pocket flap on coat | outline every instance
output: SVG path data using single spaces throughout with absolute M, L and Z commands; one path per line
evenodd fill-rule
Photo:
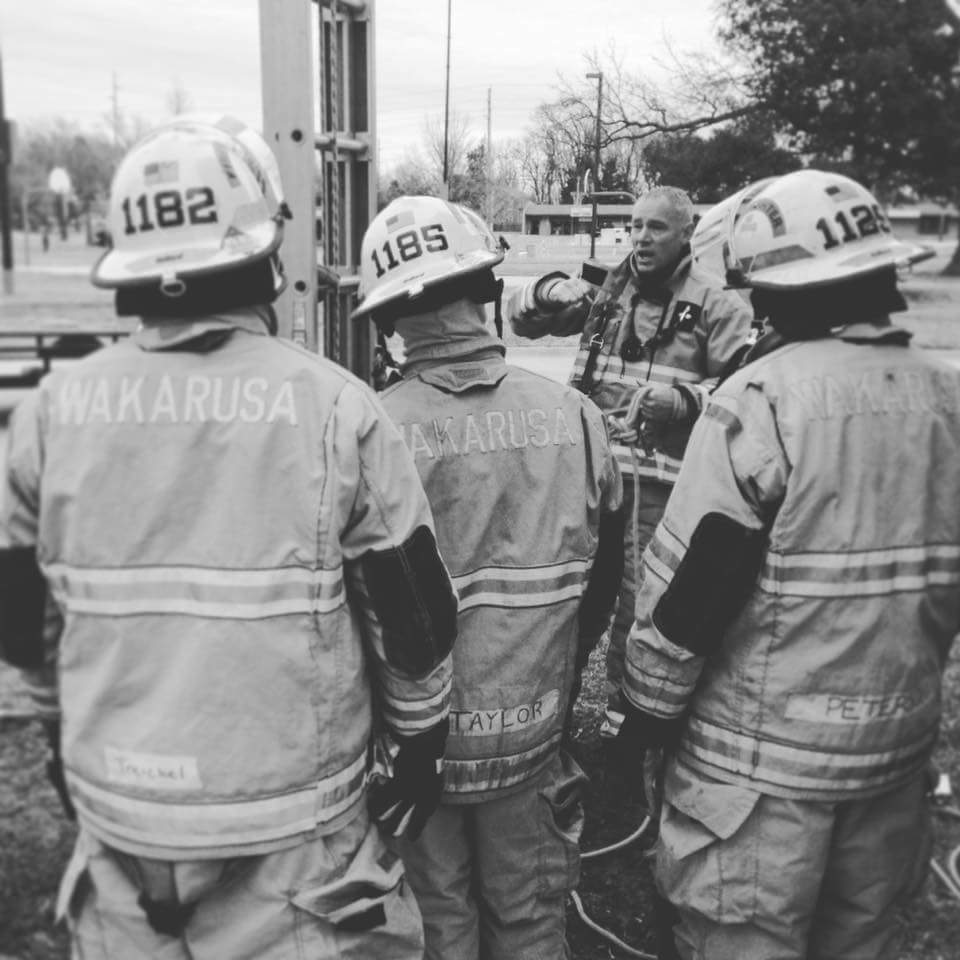
M 376 832 L 370 830 L 345 872 L 326 883 L 300 891 L 290 899 L 295 906 L 317 917 L 325 919 L 335 926 L 347 929 L 364 929 L 384 923 L 382 904 L 399 887 L 404 875 L 403 865 L 399 857 L 376 842 Z
M 675 762 L 668 767 L 665 784 L 665 801 L 677 810 L 706 828 L 716 838 L 727 839 L 737 832 L 757 805 L 760 796 L 758 792 L 741 786 L 709 781 L 691 774 Z

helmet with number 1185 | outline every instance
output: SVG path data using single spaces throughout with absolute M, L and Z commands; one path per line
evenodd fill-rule
M 360 304 L 353 314 L 354 318 L 365 317 L 389 305 L 399 307 L 442 284 L 469 277 L 493 267 L 503 260 L 503 251 L 491 231 L 478 215 L 465 207 L 433 197 L 409 196 L 396 199 L 375 217 L 368 227 L 362 242 L 360 272 Z

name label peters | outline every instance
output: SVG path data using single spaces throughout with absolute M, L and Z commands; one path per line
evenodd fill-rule
M 514 449 L 578 444 L 578 437 L 572 429 L 563 410 L 558 407 L 550 411 L 538 408 L 509 410 L 492 410 L 482 414 L 468 414 L 464 417 L 435 418 L 423 423 L 415 422 L 398 424 L 405 443 L 415 458 L 437 459 L 476 453 L 486 454 Z
M 181 378 L 164 375 L 158 378 L 139 377 L 67 379 L 56 394 L 53 413 L 61 424 L 116 423 L 176 423 L 223 422 L 270 423 L 282 420 L 296 427 L 298 418 L 292 382 L 271 383 L 264 377 L 248 378 L 194 375 Z
M 931 700 L 930 694 L 914 692 L 898 692 L 887 694 L 866 695 L 824 694 L 794 694 L 789 697 L 785 713 L 786 718 L 811 722 L 839 724 L 880 722 L 910 715 L 925 707 Z
M 202 788 L 196 758 L 179 756 L 150 754 L 105 747 L 105 754 L 107 778 L 114 783 L 157 790 L 177 791 L 198 790 Z
M 460 736 L 489 736 L 532 727 L 540 724 L 556 715 L 559 701 L 559 690 L 553 689 L 531 703 L 504 708 L 461 710 L 451 710 L 449 717 L 449 733 Z

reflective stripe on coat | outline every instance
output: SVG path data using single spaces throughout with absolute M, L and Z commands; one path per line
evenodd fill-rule
M 518 787 L 544 769 L 558 749 L 573 678 L 579 637 L 578 612 L 593 564 L 601 514 L 620 506 L 621 484 L 598 408 L 575 391 L 504 362 L 498 351 L 487 351 L 482 357 L 418 365 L 382 397 L 413 455 L 434 513 L 439 546 L 459 595 L 459 634 L 453 653 L 454 679 L 444 771 L 446 800 L 471 802 Z
M 433 527 L 430 512 L 409 454 L 371 390 L 340 367 L 291 344 L 259 334 L 239 324 L 214 351 L 143 349 L 133 337 L 52 374 L 13 416 L 3 531 L 11 543 L 34 543 L 64 621 L 58 649 L 66 774 L 80 820 L 101 841 L 131 853 L 174 859 L 260 853 L 290 845 L 305 835 L 334 831 L 355 814 L 364 797 L 374 696 L 385 728 L 397 734 L 416 734 L 443 720 L 449 707 L 450 658 L 432 662 L 420 678 L 397 669 L 365 595 L 360 559 L 366 551 L 396 548 L 420 526 Z
M 628 643 L 626 693 L 639 708 L 662 718 L 688 717 L 679 757 L 709 776 L 784 797 L 849 799 L 878 793 L 908 781 L 926 764 L 937 737 L 942 669 L 960 617 L 960 372 L 907 346 L 856 344 L 830 338 L 785 346 L 740 370 L 715 393 L 696 428 L 666 513 L 644 557 L 645 577 L 637 605 L 638 620 Z M 770 531 L 762 568 L 746 604 L 711 655 L 699 658 L 658 632 L 651 615 L 684 556 L 694 530 L 708 512 L 720 512 L 748 528 Z

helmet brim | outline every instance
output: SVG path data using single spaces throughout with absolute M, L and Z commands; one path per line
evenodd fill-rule
M 773 266 L 744 271 L 742 285 L 751 288 L 761 288 L 783 290 L 824 286 L 892 267 L 907 267 L 936 255 L 930 247 L 889 238 L 885 242 L 854 253 L 840 249 L 831 254 L 815 257 L 811 255 Z
M 216 246 L 205 244 L 184 245 L 174 258 L 167 250 L 155 255 L 145 254 L 141 251 L 124 252 L 113 249 L 105 251 L 92 268 L 90 278 L 94 286 L 111 289 L 158 283 L 173 277 L 182 279 L 216 272 L 244 264 L 256 262 L 276 252 L 282 241 L 283 231 L 281 221 L 271 220 L 242 230 L 233 232 L 227 242 Z
M 449 283 L 483 270 L 491 269 L 503 261 L 504 257 L 503 253 L 495 254 L 485 250 L 475 250 L 463 255 L 452 269 L 449 262 L 445 261 L 440 271 L 434 276 L 426 272 L 422 274 L 408 274 L 394 283 L 382 284 L 365 297 L 362 302 L 351 312 L 351 319 L 359 319 L 367 316 L 374 311 L 394 302 L 414 299 L 436 285 Z

